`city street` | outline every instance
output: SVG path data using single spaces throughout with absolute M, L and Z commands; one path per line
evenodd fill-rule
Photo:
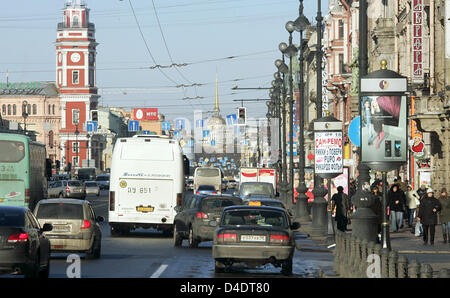
M 212 256 L 212 242 L 202 242 L 197 249 L 190 249 L 186 240 L 184 240 L 183 247 L 179 248 L 174 247 L 172 237 L 165 236 L 160 232 L 153 230 L 140 229 L 133 231 L 127 236 L 111 237 L 108 221 L 108 191 L 102 191 L 100 197 L 88 196 L 87 198 L 92 204 L 97 216 L 103 216 L 106 220 L 100 224 L 102 232 L 102 254 L 99 260 L 86 260 L 84 254 L 80 253 L 81 265 L 81 278 L 210 278 L 242 277 L 247 278 L 257 277 L 262 278 L 286 278 L 287 276 L 281 274 L 280 269 L 269 265 L 253 269 L 245 268 L 236 268 L 231 272 L 220 274 L 214 274 L 214 262 Z M 305 253 L 295 251 L 293 274 L 289 278 L 302 278 L 317 277 L 318 264 L 311 259 L 303 257 Z M 67 262 L 68 253 L 52 253 L 50 278 L 67 278 L 66 272 L 71 263 Z M 10 277 L 18 278 L 23 276 L 1 275 L 0 278 Z M 332 254 L 326 254 L 328 262 L 332 262 Z M 189 191 L 187 195 L 193 195 Z

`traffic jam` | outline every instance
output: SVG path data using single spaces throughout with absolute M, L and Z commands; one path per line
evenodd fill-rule
M 95 168 L 79 168 L 77 175 L 63 174 L 46 177 L 28 177 L 30 187 L 37 186 L 47 197 L 25 197 L 21 200 L 0 200 L 0 277 L 17 276 L 47 278 L 52 276 L 51 266 L 67 256 L 81 255 L 83 260 L 100 260 L 111 239 L 123 240 L 143 233 L 139 231 L 150 230 L 171 242 L 170 246 L 188 252 L 203 248 L 202 243 L 209 243 L 210 270 L 217 274 L 233 274 L 235 267 L 254 268 L 270 265 L 283 275 L 292 275 L 295 244 L 294 232 L 300 226 L 278 198 L 276 191 L 276 170 L 269 168 L 241 168 L 237 177 L 225 177 L 221 169 L 213 166 L 200 166 L 190 170 L 189 163 L 177 142 L 166 136 L 136 136 L 118 139 L 113 154 L 110 173 L 96 173 Z M 37 145 L 23 137 L 21 141 L 26 151 Z M 16 168 L 20 167 L 25 157 L 16 156 Z M 28 165 L 38 161 L 28 161 Z

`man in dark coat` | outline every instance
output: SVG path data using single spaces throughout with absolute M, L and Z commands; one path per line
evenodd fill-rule
M 434 191 L 430 188 L 429 188 L 425 197 L 421 201 L 419 207 L 419 211 L 417 219 L 420 220 L 423 226 L 423 235 L 424 245 L 427 245 L 429 239 L 432 246 L 434 244 L 435 228 L 438 222 L 437 215 L 441 208 L 441 204 L 434 196 Z
M 405 211 L 406 201 L 406 196 L 404 192 L 400 189 L 399 189 L 398 185 L 394 184 L 388 193 L 387 204 L 388 202 L 390 217 L 391 215 L 392 229 L 393 232 L 397 232 L 399 228 L 403 227 L 403 212 Z
M 337 229 L 344 232 L 346 231 L 348 221 L 347 219 L 347 215 L 350 207 L 349 203 L 349 199 L 347 195 L 343 192 L 343 188 L 342 186 L 338 186 L 337 188 L 338 192 L 332 196 L 331 201 L 332 206 L 331 207 L 333 211 L 335 207 L 336 208 L 336 212 L 335 219 L 337 223 Z

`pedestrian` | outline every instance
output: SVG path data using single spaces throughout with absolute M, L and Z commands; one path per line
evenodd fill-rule
M 407 185 L 407 191 L 406 196 L 407 206 L 409 210 L 408 227 L 412 229 L 413 222 L 415 215 L 417 207 L 420 203 L 419 198 L 419 194 L 418 196 L 417 191 L 413 190 L 411 185 Z
M 441 204 L 441 210 L 439 213 L 439 222 L 440 222 L 442 226 L 443 240 L 444 243 L 450 243 L 450 202 L 446 188 L 442 188 L 440 195 L 438 199 Z
M 335 219 L 337 223 L 337 229 L 344 232 L 347 230 L 347 226 L 348 220 L 347 215 L 350 209 L 349 200 L 348 196 L 343 192 L 343 187 L 338 185 L 337 189 L 338 193 L 334 194 L 331 199 L 331 210 L 335 210 L 333 209 L 336 208 L 336 212 Z
M 407 190 L 407 185 L 403 182 L 401 177 L 399 175 L 396 180 L 396 183 L 403 192 L 406 192 Z
M 403 227 L 403 213 L 406 207 L 406 197 L 403 191 L 399 189 L 398 185 L 394 184 L 388 193 L 388 202 L 389 210 L 391 218 L 392 226 L 392 230 L 395 234 L 399 229 Z
M 438 222 L 437 217 L 438 213 L 441 209 L 441 205 L 439 201 L 434 196 L 434 192 L 430 187 L 427 191 L 426 196 L 421 200 L 419 209 L 419 213 L 417 219 L 421 221 L 423 228 L 423 237 L 424 245 L 427 245 L 429 239 L 430 245 L 434 245 L 435 227 Z
M 419 200 L 420 200 L 425 197 L 427 189 L 427 186 L 425 185 L 421 185 L 419 189 L 418 188 L 417 193 L 419 196 Z
M 381 232 L 382 212 L 383 212 L 382 207 L 382 197 L 380 192 L 378 186 L 375 185 L 371 187 L 371 192 L 373 196 L 373 203 L 371 206 L 372 211 L 376 214 L 377 233 L 380 237 L 381 236 Z

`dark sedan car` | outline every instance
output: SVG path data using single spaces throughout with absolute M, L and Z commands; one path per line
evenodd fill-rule
M 183 239 L 188 239 L 190 248 L 196 248 L 200 242 L 213 240 L 215 230 L 220 219 L 223 209 L 228 206 L 237 205 L 242 205 L 243 201 L 239 197 L 223 196 L 198 196 L 196 195 L 187 200 L 184 205 L 176 208 L 177 214 L 174 220 L 174 246 L 181 246 Z
M 235 263 L 243 263 L 250 267 L 254 267 L 270 263 L 277 267 L 282 267 L 282 273 L 287 274 L 292 274 L 292 263 L 295 247 L 295 242 L 293 231 L 299 227 L 298 223 L 291 223 L 289 216 L 285 210 L 281 208 L 264 206 L 232 206 L 224 209 L 219 226 L 215 233 L 213 243 L 213 255 L 215 262 L 215 272 L 223 272 Z
M 28 208 L 20 207 L 0 206 L 0 273 L 18 274 L 27 277 L 38 277 L 47 278 L 49 274 L 50 264 L 50 241 L 44 236 L 43 232 L 52 230 L 52 225 L 46 224 L 41 228 L 36 218 Z

